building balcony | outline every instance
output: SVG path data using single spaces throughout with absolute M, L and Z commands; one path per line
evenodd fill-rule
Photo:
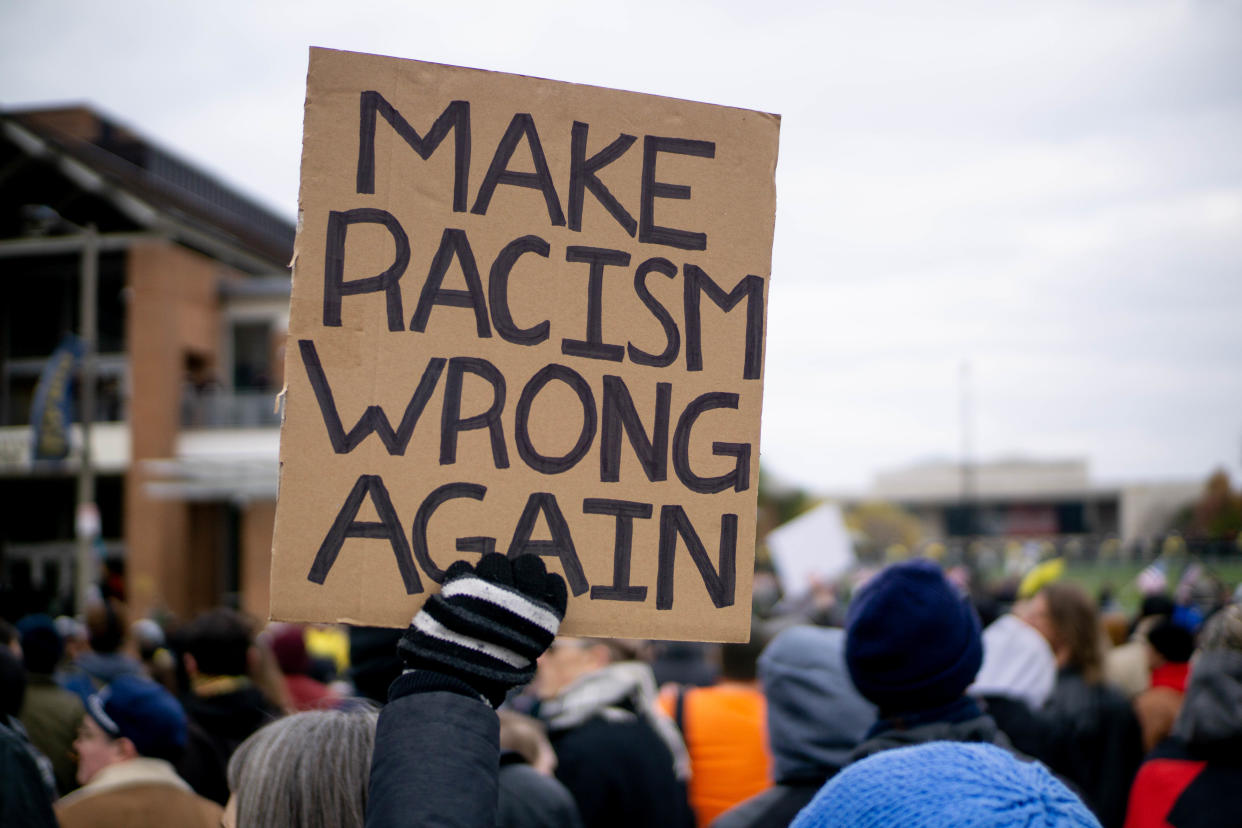
M 271 427 L 276 429 L 281 424 L 276 392 L 270 391 L 223 391 L 209 388 L 205 390 L 187 389 L 183 394 L 181 402 L 181 426 L 186 429 L 245 429 Z
M 188 429 L 179 434 L 174 454 L 171 458 L 147 460 L 143 462 L 146 479 L 145 492 L 149 497 L 184 501 L 243 502 L 258 500 L 276 500 L 279 471 L 279 431 L 274 428 L 235 428 Z

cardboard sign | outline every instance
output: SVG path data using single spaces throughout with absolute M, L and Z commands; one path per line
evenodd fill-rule
M 404 627 L 453 562 L 489 551 L 539 555 L 566 579 L 571 594 L 565 634 L 729 641 L 747 639 L 753 566 L 765 314 L 774 218 L 778 116 L 645 95 L 383 57 L 312 49 L 309 63 L 298 231 L 287 349 L 287 389 L 272 569 L 272 617 Z

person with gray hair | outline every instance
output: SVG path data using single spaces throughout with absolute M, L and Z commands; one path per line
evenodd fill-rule
M 228 763 L 227 776 L 231 793 L 222 822 L 226 826 L 262 826 L 266 828 L 363 828 L 368 794 L 368 785 L 378 712 L 366 709 L 303 712 L 274 721 L 254 733 L 241 744 Z
M 535 662 L 555 637 L 569 600 L 563 577 L 548 572 L 538 555 L 525 555 L 511 561 L 501 554 L 487 554 L 475 567 L 461 560 L 449 567 L 439 593 L 430 597 L 403 635 L 397 649 L 406 669 L 390 686 L 388 703 L 381 714 L 334 711 L 307 711 L 267 725 L 240 745 L 230 761 L 227 774 L 231 791 L 223 825 L 270 828 L 336 826 L 467 828 L 496 828 L 500 755 L 499 722 L 495 711 L 510 689 L 533 679 Z

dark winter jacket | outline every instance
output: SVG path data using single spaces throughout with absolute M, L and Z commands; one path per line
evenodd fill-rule
M 570 793 L 559 782 L 534 770 L 515 753 L 500 754 L 498 721 L 494 711 L 470 687 L 455 679 L 421 671 L 399 677 L 390 688 L 389 702 L 380 714 L 370 773 L 366 828 L 564 828 L 581 828 L 577 807 Z
M 21 730 L 10 726 L 4 714 L 0 712 L 0 825 L 29 826 L 33 828 L 54 828 L 57 824 L 52 807 L 52 792 L 48 790 L 44 776 L 36 760 L 34 752 Z
M 199 795 L 223 805 L 227 802 L 229 795 L 226 773 L 228 760 L 240 744 L 258 729 L 282 715 L 257 688 L 244 679 L 238 679 L 234 691 L 208 695 L 192 693 L 182 699 L 189 723 L 187 744 L 184 754 L 176 765 L 178 772 Z
M 548 738 L 558 757 L 556 776 L 573 795 L 585 827 L 640 826 L 679 828 L 694 824 L 681 774 L 689 769 L 689 756 L 674 723 L 657 710 L 655 684 L 650 668 L 640 662 L 615 662 L 578 677 L 553 698 L 540 701 L 536 714 L 547 726 Z
M 1007 705 L 991 699 L 988 708 L 1017 749 L 1041 761 L 1075 788 L 1105 828 L 1121 828 L 1131 783 L 1142 759 L 1141 731 L 1131 706 L 1119 692 L 1106 684 L 1088 684 L 1076 670 L 1062 669 L 1052 694 L 1044 709 L 1032 712 L 1016 701 Z
M 800 626 L 783 631 L 770 643 L 759 660 L 759 674 L 768 702 L 768 727 L 775 786 L 726 811 L 711 824 L 717 828 L 786 828 L 826 781 L 848 762 L 852 751 L 875 719 L 875 708 L 858 694 L 849 678 L 843 658 L 844 634 L 842 630 Z
M 505 751 L 500 758 L 498 807 L 496 823 L 497 828 L 583 828 L 577 806 L 571 794 L 558 780 L 534 770 L 517 752 Z
M 499 725 L 493 709 L 479 698 L 452 692 L 410 692 L 403 677 L 394 682 L 391 698 L 379 716 L 370 775 L 366 821 L 367 828 L 390 828 L 418 826 L 441 828 L 492 828 L 497 824 Z
M 636 826 L 683 828 L 691 819 L 684 786 L 676 779 L 671 752 L 653 729 L 641 717 L 615 721 L 597 715 L 579 726 L 566 730 L 550 730 L 548 736 L 558 758 L 557 777 L 574 796 L 586 828 L 625 828 Z
M 945 707 L 911 716 L 881 720 L 873 726 L 867 738 L 852 752 L 851 761 L 857 761 L 886 750 L 938 741 L 971 742 L 992 744 L 1005 749 L 1024 759 L 1030 758 L 1018 752 L 990 715 L 983 713 L 975 702 L 967 696 Z
M 1242 653 L 1231 651 L 1208 651 L 1197 655 L 1181 710 L 1170 739 L 1158 746 L 1141 766 L 1131 791 L 1125 828 L 1219 828 L 1223 826 L 1242 826 Z

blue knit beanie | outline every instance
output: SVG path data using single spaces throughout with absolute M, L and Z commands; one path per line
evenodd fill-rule
M 1005 750 L 986 743 L 931 742 L 923 745 L 887 750 L 855 763 L 830 780 L 798 815 L 790 828 L 860 828 L 898 826 L 905 828 L 1005 828 L 1057 826 L 1101 828 L 1099 822 L 1085 805 L 1038 762 L 1021 762 Z
M 982 645 L 980 621 L 972 606 L 945 577 L 937 564 L 920 559 L 889 566 L 864 586 L 853 599 L 848 610 L 845 656 L 850 675 L 860 694 L 879 707 L 882 715 L 929 710 L 957 700 L 971 683 L 982 665 Z

